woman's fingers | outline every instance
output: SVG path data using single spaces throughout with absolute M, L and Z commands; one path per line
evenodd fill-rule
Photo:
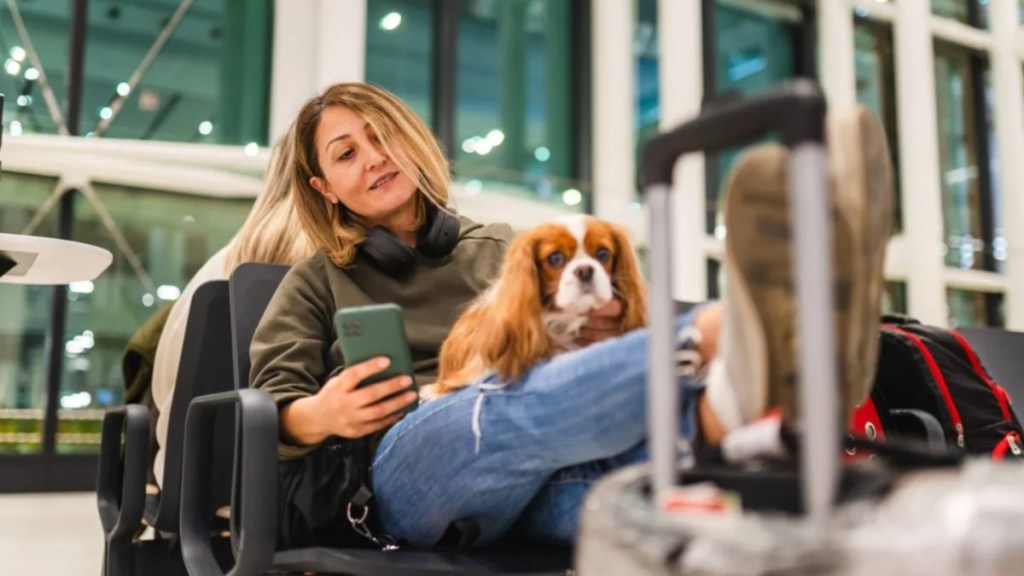
M 369 385 L 352 393 L 352 398 L 356 406 L 361 408 L 369 406 L 385 398 L 405 390 L 409 388 L 412 384 L 411 377 L 402 375 Z
M 337 381 L 341 389 L 347 391 L 355 390 L 360 383 L 367 378 L 379 373 L 388 367 L 390 363 L 389 357 L 378 357 L 347 367 L 337 376 L 333 380 Z
M 393 398 L 387 399 L 363 408 L 359 412 L 360 420 L 367 422 L 386 418 L 390 416 L 394 415 L 418 400 L 418 393 L 411 391 L 397 395 Z
M 364 423 L 361 428 L 360 436 L 368 435 L 390 426 L 398 422 L 402 418 L 403 414 L 393 414 L 379 419 Z
M 598 308 L 591 311 L 590 316 L 590 320 L 592 321 L 596 318 L 606 318 L 619 319 L 623 313 L 623 306 L 621 301 L 617 298 L 612 298 L 610 301 Z

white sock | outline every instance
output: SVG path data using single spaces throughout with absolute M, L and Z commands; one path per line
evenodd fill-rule
M 721 424 L 725 427 L 727 431 L 732 431 L 743 426 L 745 422 L 735 391 L 730 382 L 723 355 L 718 355 L 712 361 L 708 369 L 708 374 L 705 381 L 705 398 Z

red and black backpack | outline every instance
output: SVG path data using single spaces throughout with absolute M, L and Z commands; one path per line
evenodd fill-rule
M 987 454 L 996 460 L 1012 457 L 1024 459 L 1024 448 L 1021 443 L 1023 431 L 1006 391 L 989 376 L 972 347 L 958 331 L 924 325 L 907 317 L 885 316 L 881 327 L 878 368 L 870 399 L 856 410 L 851 425 L 851 434 L 872 440 L 901 439 L 941 439 L 947 447 L 963 450 L 970 454 Z

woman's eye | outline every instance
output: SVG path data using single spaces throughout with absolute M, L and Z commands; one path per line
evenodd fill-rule
M 547 257 L 547 261 L 549 265 L 555 268 L 561 267 L 565 262 L 565 255 L 561 252 L 554 252 Z
M 606 248 L 600 248 L 595 252 L 595 257 L 600 263 L 605 264 L 610 260 L 611 256 L 611 252 Z
M 338 158 L 338 160 L 346 160 L 352 157 L 354 153 L 354 151 L 350 149 L 342 153 Z

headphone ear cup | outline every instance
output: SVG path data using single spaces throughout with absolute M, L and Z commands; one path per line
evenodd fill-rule
M 418 238 L 417 249 L 422 253 L 431 257 L 441 257 L 449 255 L 454 249 L 458 242 L 459 237 L 460 225 L 458 218 L 447 212 L 431 205 L 431 212 L 428 216 L 428 224 L 422 228 Z
M 416 256 L 414 250 L 385 228 L 377 226 L 369 230 L 364 241 L 360 246 L 360 253 L 370 260 L 373 265 L 391 277 L 400 278 L 412 271 L 416 264 Z

